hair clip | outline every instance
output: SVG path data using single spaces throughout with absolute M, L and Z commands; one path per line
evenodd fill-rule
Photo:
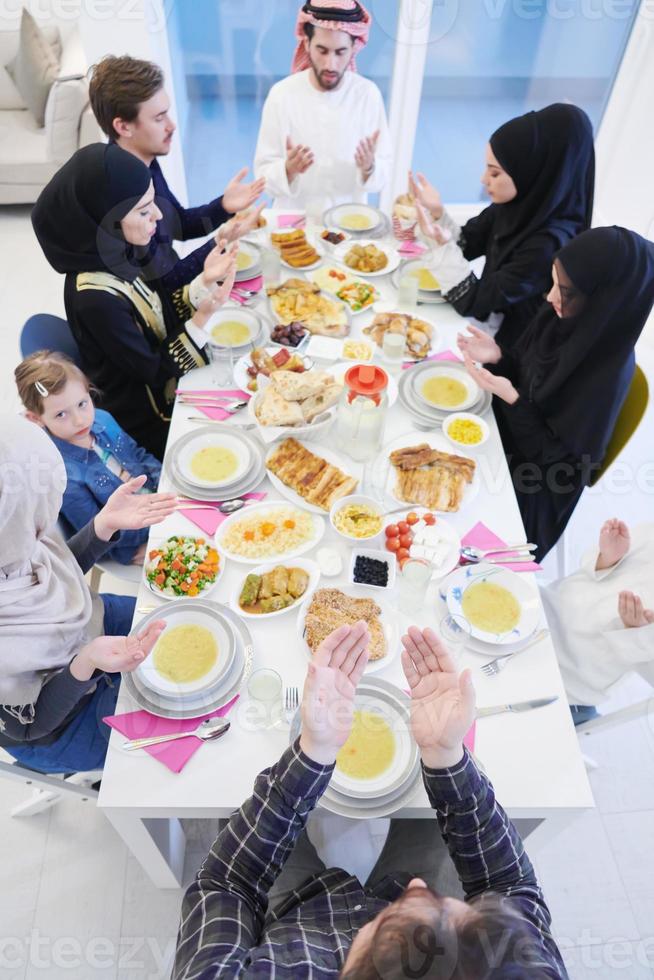
M 47 397 L 49 394 L 49 392 L 43 383 L 37 380 L 34 384 L 37 391 L 41 397 Z

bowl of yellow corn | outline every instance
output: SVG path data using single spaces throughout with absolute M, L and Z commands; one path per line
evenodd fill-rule
M 481 417 L 471 413 L 460 412 L 450 414 L 443 422 L 443 433 L 448 440 L 456 449 L 474 452 L 488 440 L 490 432 L 487 422 Z

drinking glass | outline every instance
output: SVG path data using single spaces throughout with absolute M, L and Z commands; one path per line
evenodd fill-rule
M 405 335 L 388 331 L 384 334 L 383 343 L 383 357 L 384 367 L 391 375 L 397 375 L 401 372 L 405 354 Z
M 248 694 L 251 700 L 256 702 L 261 706 L 262 726 L 266 728 L 273 727 L 278 720 L 281 711 L 282 697 L 282 680 L 280 675 L 274 670 L 270 668 L 260 668 L 253 671 L 247 683 Z
M 418 301 L 419 282 L 417 277 L 409 274 L 405 274 L 400 277 L 397 299 L 399 308 L 405 307 L 416 308 Z
M 441 637 L 448 649 L 457 667 L 458 667 L 463 651 L 469 641 L 471 634 L 470 625 L 464 618 L 458 615 L 449 613 L 441 619 L 439 626 L 439 632 Z
M 423 559 L 410 559 L 405 560 L 398 578 L 399 594 L 399 606 L 401 611 L 409 616 L 417 614 L 424 608 L 426 595 L 433 571 L 431 563 Z
M 217 389 L 228 389 L 234 386 L 233 374 L 234 360 L 233 348 L 229 346 L 225 348 L 216 346 L 209 342 L 206 346 L 206 350 L 210 367 L 211 379 L 211 385 Z
M 263 280 L 265 285 L 276 285 L 280 282 L 281 274 L 281 258 L 279 252 L 272 245 L 263 251 L 261 262 Z

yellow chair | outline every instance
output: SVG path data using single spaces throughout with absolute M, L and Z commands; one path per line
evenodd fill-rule
M 596 485 L 608 469 L 620 454 L 638 427 L 647 409 L 649 398 L 649 388 L 646 376 L 640 367 L 636 365 L 633 377 L 626 398 L 621 408 L 601 466 L 591 480 L 591 486 Z

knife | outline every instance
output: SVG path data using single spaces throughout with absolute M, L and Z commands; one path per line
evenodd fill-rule
M 542 707 L 550 704 L 558 700 L 558 695 L 546 698 L 534 699 L 526 701 L 495 706 L 477 709 L 476 718 L 486 717 L 506 712 L 521 712 Z

